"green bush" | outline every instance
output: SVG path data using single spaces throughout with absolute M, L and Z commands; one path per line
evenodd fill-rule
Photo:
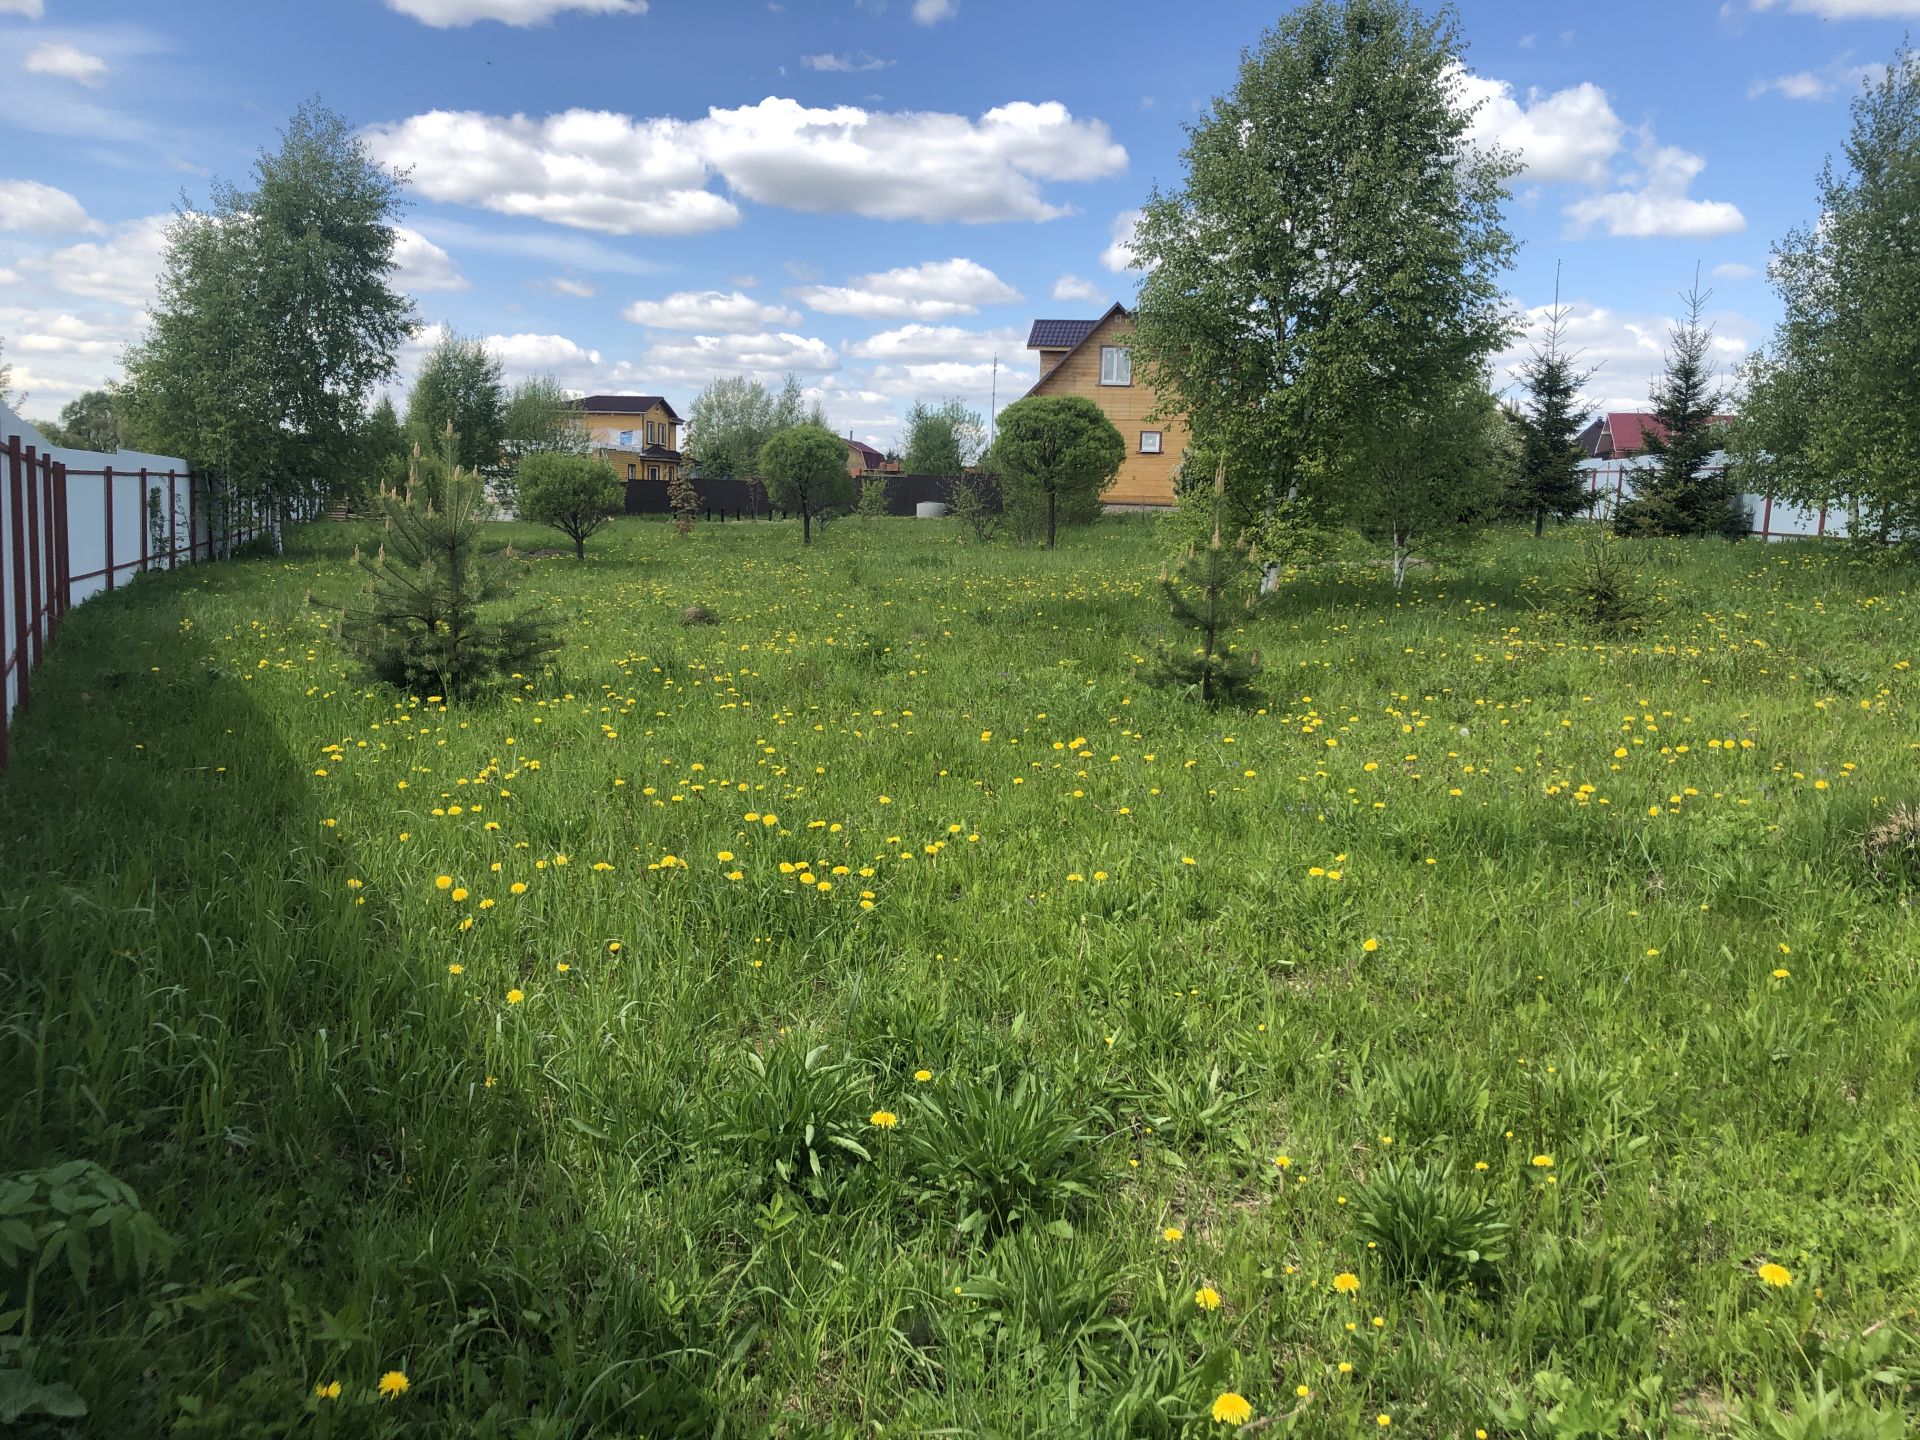
M 859 1137 L 867 1126 L 865 1077 L 851 1062 L 827 1059 L 827 1046 L 803 1050 L 790 1041 L 760 1052 L 746 1051 L 719 1102 L 721 1109 L 714 1132 L 718 1140 L 737 1151 L 750 1167 L 767 1173 L 774 1182 L 796 1186 L 816 1201 L 829 1199 L 838 1174 L 853 1164 L 873 1158 Z
M 559 530 L 573 540 L 577 559 L 584 560 L 585 541 L 609 523 L 623 508 L 623 486 L 612 467 L 604 461 L 588 456 L 546 451 L 526 457 L 520 464 L 518 475 L 519 512 L 524 519 Z
M 1094 1140 L 1080 1116 L 1057 1099 L 1047 1087 L 1024 1075 L 1010 1086 L 998 1075 L 984 1081 L 952 1080 L 941 1093 L 917 1096 L 912 1121 L 903 1131 L 908 1160 L 923 1199 L 950 1212 L 961 1234 L 998 1234 L 1031 1220 L 1061 1216 L 1093 1195 L 1098 1175 Z
M 1357 1226 L 1362 1236 L 1374 1243 L 1381 1266 L 1394 1278 L 1443 1290 L 1469 1284 L 1490 1289 L 1497 1279 L 1497 1267 L 1505 1258 L 1511 1226 L 1477 1189 L 1455 1177 L 1449 1161 L 1402 1163 L 1389 1160 L 1356 1197 Z

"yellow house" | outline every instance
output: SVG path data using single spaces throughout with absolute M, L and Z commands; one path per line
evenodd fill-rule
M 575 401 L 595 455 L 613 465 L 617 474 L 627 481 L 667 482 L 674 479 L 682 462 L 676 433 L 683 422 L 664 397 L 653 395 L 590 395 Z
M 1135 383 L 1128 344 L 1134 321 L 1123 305 L 1117 303 L 1097 320 L 1035 320 L 1026 347 L 1039 353 L 1040 376 L 1027 396 L 1077 395 L 1094 401 L 1116 426 L 1126 443 L 1126 455 L 1116 476 L 1101 498 L 1109 504 L 1172 505 L 1174 498 L 1174 478 L 1188 439 L 1180 416 L 1155 416 L 1157 396 L 1149 386 Z

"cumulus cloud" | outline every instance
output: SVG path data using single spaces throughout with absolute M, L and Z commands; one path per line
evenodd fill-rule
M 1111 224 L 1109 245 L 1102 251 L 1100 258 L 1104 266 L 1115 273 L 1124 273 L 1136 266 L 1137 260 L 1132 244 L 1136 228 L 1144 213 L 1137 208 L 1121 212 Z
M 157 215 L 117 224 L 105 240 L 75 244 L 17 262 L 20 270 L 67 295 L 106 301 L 141 309 L 151 302 L 163 256 L 166 229 L 173 216 Z
M 17 14 L 30 19 L 41 19 L 44 14 L 44 0 L 0 0 L 0 14 Z
M 1740 232 L 1747 225 L 1743 213 L 1730 202 L 1694 199 L 1687 193 L 1707 162 L 1701 156 L 1674 146 L 1656 146 L 1649 141 L 1639 149 L 1640 174 L 1626 177 L 1621 188 L 1586 196 L 1564 207 L 1570 236 L 1584 236 L 1597 225 L 1614 237 L 1700 237 Z
M 875 318 L 935 319 L 975 313 L 983 305 L 1010 303 L 1023 297 L 989 269 L 969 259 L 957 258 L 852 277 L 846 286 L 803 286 L 792 293 L 809 308 L 824 313 Z
M 470 288 L 470 282 L 463 276 L 447 251 L 410 227 L 396 226 L 394 256 L 396 267 L 395 279 L 400 288 L 415 294 L 444 291 L 462 291 Z
M 740 212 L 730 201 L 705 189 L 707 169 L 686 143 L 684 123 L 669 119 L 636 120 L 613 112 L 575 109 L 538 120 L 522 115 L 503 117 L 472 111 L 430 111 L 394 124 L 372 126 L 365 134 L 370 153 L 386 165 L 413 167 L 413 184 L 430 199 L 477 205 L 509 215 L 537 217 L 563 225 L 614 234 L 686 234 L 736 224 Z
M 525 27 L 544 24 L 563 12 L 575 11 L 591 15 L 644 15 L 648 9 L 648 0 L 385 0 L 389 8 L 434 28 L 461 28 L 483 21 L 496 21 L 510 26 Z
M 977 118 L 937 112 L 880 112 L 855 106 L 811 107 L 770 96 L 754 105 L 711 109 L 702 120 L 633 117 L 609 111 L 572 110 L 542 118 L 437 110 L 369 128 L 365 136 L 375 157 L 391 165 L 413 167 L 415 185 L 430 199 L 463 203 L 607 233 L 685 234 L 733 225 L 741 217 L 736 203 L 705 187 L 716 174 L 736 196 L 786 209 L 932 222 L 1053 219 L 1070 211 L 1045 197 L 1041 182 L 1094 180 L 1122 170 L 1128 157 L 1101 121 L 1076 118 L 1057 102 L 1016 102 L 992 108 Z
M 603 360 L 599 351 L 583 347 L 567 337 L 557 334 L 518 333 L 487 335 L 483 341 L 486 349 L 499 359 L 510 376 L 533 373 L 566 373 L 599 366 Z
M 1920 18 L 1920 0 L 1788 0 L 1784 7 L 1795 12 L 1815 15 L 1830 20 Z M 1781 8 L 1780 0 L 1752 0 L 1752 8 L 1761 11 Z
M 35 47 L 26 55 L 25 68 L 31 73 L 50 75 L 70 79 L 90 87 L 96 87 L 101 84 L 108 68 L 107 63 L 102 57 L 61 42 L 48 42 Z
M 913 17 L 918 23 L 930 26 L 957 14 L 959 0 L 915 0 L 913 8 Z
M 1601 412 L 1646 410 L 1653 379 L 1663 368 L 1668 332 L 1679 316 L 1621 312 L 1580 299 L 1569 303 L 1563 346 L 1577 354 L 1580 366 L 1596 368 L 1582 395 L 1588 421 Z M 1736 312 L 1720 310 L 1707 317 L 1715 326 L 1712 360 L 1723 379 L 1743 360 L 1762 331 L 1755 321 Z M 1544 336 L 1550 304 L 1528 308 L 1521 317 L 1524 329 L 1510 348 L 1494 359 L 1497 383 L 1519 385 L 1519 369 L 1534 342 Z
M 725 292 L 710 290 L 677 292 L 660 300 L 637 301 L 624 308 L 624 318 L 637 324 L 666 329 L 746 333 L 764 331 L 773 326 L 799 324 L 802 315 L 789 307 L 761 302 L 739 291 Z
M 1886 74 L 1887 66 L 1882 63 L 1852 64 L 1852 52 L 1846 52 L 1824 66 L 1756 81 L 1749 87 L 1748 98 L 1758 98 L 1773 93 L 1790 100 L 1818 102 L 1831 99 L 1842 90 L 1855 91 L 1864 83 L 1876 83 Z
M 823 374 L 836 370 L 839 360 L 832 347 L 823 340 L 790 332 L 727 335 L 694 335 L 658 341 L 648 349 L 637 369 L 654 383 L 700 384 L 718 374 L 744 374 L 764 380 L 777 380 L 788 372 Z
M 1739 281 L 1750 279 L 1761 273 L 1757 267 L 1739 262 L 1723 262 L 1715 266 L 1710 273 L 1711 278 Z
M 1092 281 L 1068 273 L 1060 275 L 1051 288 L 1051 298 L 1065 302 L 1099 303 L 1106 298 L 1106 292 Z
M 823 72 L 854 73 L 882 70 L 894 64 L 893 60 L 877 58 L 863 50 L 844 54 L 836 53 L 809 54 L 801 56 L 801 64 L 805 68 Z
M 80 202 L 68 192 L 40 182 L 28 180 L 0 181 L 0 229 L 48 235 L 75 232 L 98 233 L 105 228 L 89 217 Z
M 590 282 L 568 277 L 554 277 L 545 282 L 548 289 L 558 294 L 574 298 L 586 299 L 595 297 L 596 289 Z
M 1004 370 L 1006 358 L 1023 356 L 1022 337 L 1014 330 L 975 331 L 953 326 L 932 326 L 914 323 L 874 334 L 847 347 L 848 356 L 890 362 L 991 362 L 996 355 L 1001 356 Z
M 1474 108 L 1468 139 L 1480 145 L 1496 145 L 1516 152 L 1526 179 L 1541 183 L 1573 182 L 1598 186 L 1607 180 L 1609 163 L 1621 147 L 1625 128 L 1603 90 L 1589 81 L 1550 93 L 1533 88 L 1521 99 L 1509 83 L 1460 71 L 1456 78 L 1460 101 Z

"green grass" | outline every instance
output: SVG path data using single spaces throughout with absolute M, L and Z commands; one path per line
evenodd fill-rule
M 1657 603 L 1644 632 L 1603 643 L 1561 619 L 1576 545 L 1500 535 L 1460 570 L 1418 570 L 1398 596 L 1380 567 L 1343 560 L 1297 575 L 1240 640 L 1265 656 L 1264 709 L 1213 712 L 1134 678 L 1160 622 L 1153 527 L 1120 518 L 1068 535 L 1057 554 L 968 546 L 930 522 L 840 522 L 803 553 L 795 525 L 619 523 L 587 557 L 535 560 L 523 590 L 555 607 L 568 648 L 503 698 L 451 710 L 358 681 L 309 600 L 353 589 L 345 528 L 297 532 L 287 554 L 152 577 L 72 612 L 35 687 L 0 799 L 0 1232 L 51 1250 L 0 1264 L 0 1365 L 73 1386 L 91 1414 L 19 1433 L 146 1435 L 1224 1435 L 1209 1407 L 1233 1390 L 1278 1434 L 1513 1435 L 1898 1435 L 1920 1420 L 1911 1373 L 1920 1259 L 1920 969 L 1913 878 L 1873 872 L 1860 837 L 1920 789 L 1920 585 L 1836 548 L 1658 544 L 1630 551 Z M 133 1190 L 78 1240 L 50 1199 L 97 1183 L 4 1178 L 82 1160 Z

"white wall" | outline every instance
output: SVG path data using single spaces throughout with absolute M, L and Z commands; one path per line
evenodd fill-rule
M 1840 507 L 1828 508 L 1823 521 L 1820 509 L 1795 506 L 1775 498 L 1769 511 L 1765 495 L 1744 493 L 1740 498 L 1749 510 L 1753 533 L 1771 539 L 1808 538 L 1823 536 L 1843 537 L 1849 534 L 1847 510 Z M 1600 520 L 1610 517 L 1617 499 L 1633 496 L 1635 472 L 1652 467 L 1653 459 L 1644 456 L 1623 460 L 1584 460 L 1580 467 L 1594 493 L 1593 505 L 1575 518 Z M 1727 460 L 1723 451 L 1708 457 L 1709 466 L 1724 466 Z

